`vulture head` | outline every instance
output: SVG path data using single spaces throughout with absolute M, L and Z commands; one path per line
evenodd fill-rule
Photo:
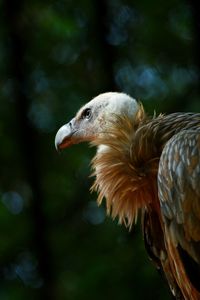
M 95 181 L 91 190 L 97 191 L 98 197 L 97 201 L 99 205 L 106 198 L 107 214 L 114 218 L 118 216 L 120 223 L 126 223 L 130 227 L 137 217 L 137 210 L 143 205 L 144 201 L 139 196 L 139 200 L 133 201 L 126 200 L 134 196 L 137 189 L 132 187 L 133 177 L 132 179 L 133 172 L 137 177 L 137 174 L 129 161 L 135 156 L 130 151 L 132 144 L 134 132 L 144 115 L 143 107 L 137 101 L 126 94 L 114 92 L 107 92 L 99 95 L 93 99 L 81 108 L 70 122 L 62 126 L 58 131 L 55 138 L 55 145 L 57 150 L 63 149 L 75 144 L 82 142 L 88 142 L 97 147 L 97 152 L 92 161 L 92 168 Z M 138 180 L 138 186 L 141 186 L 141 180 Z M 146 201 L 149 199 L 145 197 Z
M 102 136 L 109 130 L 109 126 L 110 122 L 114 121 L 116 116 L 126 115 L 125 116 L 133 117 L 139 109 L 139 106 L 136 100 L 123 93 L 109 92 L 101 94 L 93 99 L 85 105 L 79 110 L 74 118 L 68 123 L 62 126 L 58 131 L 56 135 L 55 141 L 55 145 L 57 149 L 62 149 L 70 146 L 84 141 L 89 142 L 95 141 L 98 137 Z

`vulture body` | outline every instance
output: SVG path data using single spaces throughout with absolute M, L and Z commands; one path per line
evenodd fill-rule
M 200 113 L 177 113 L 148 117 L 145 113 L 142 105 L 137 103 L 134 99 L 123 93 L 105 93 L 96 97 L 80 109 L 75 117 L 67 124 L 61 127 L 57 133 L 55 141 L 56 147 L 61 149 L 83 141 L 88 141 L 93 145 L 97 146 L 97 152 L 92 161 L 92 167 L 95 181 L 91 189 L 97 191 L 99 205 L 105 197 L 108 215 L 109 213 L 113 218 L 118 217 L 120 223 L 123 223 L 130 228 L 137 221 L 138 213 L 141 212 L 142 226 L 145 246 L 149 255 L 156 265 L 165 275 L 172 293 L 178 299 L 186 299 L 195 300 L 200 299 Z

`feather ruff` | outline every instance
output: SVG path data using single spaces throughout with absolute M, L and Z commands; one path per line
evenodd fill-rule
M 105 132 L 92 143 L 93 146 L 104 146 L 102 151 L 98 151 L 92 162 L 92 167 L 93 171 L 92 176 L 96 177 L 95 181 L 90 190 L 97 191 L 98 195 L 97 201 L 100 206 L 104 197 L 106 199 L 107 213 L 114 218 L 119 217 L 119 223 L 123 223 L 130 228 L 137 220 L 139 209 L 155 201 L 155 194 L 157 194 L 156 181 L 159 157 L 156 156 L 157 150 L 151 136 L 148 136 L 148 131 L 140 129 L 147 124 L 148 118 L 145 114 L 141 104 L 140 108 L 135 116 L 130 119 L 127 115 L 117 116 L 109 123 Z

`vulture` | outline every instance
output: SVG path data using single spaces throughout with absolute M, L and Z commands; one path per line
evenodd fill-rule
M 107 92 L 99 95 L 82 107 L 71 121 L 60 128 L 55 136 L 55 145 L 57 149 L 62 149 L 78 143 L 86 141 L 97 148 L 96 154 L 92 160 L 91 164 L 95 181 L 90 190 L 97 192 L 98 197 L 97 201 L 99 205 L 104 198 L 106 202 L 107 213 L 130 228 L 136 223 L 139 214 L 141 220 L 144 243 L 148 254 L 160 271 L 164 274 L 173 295 L 176 299 L 195 300 L 200 299 L 200 113 L 173 113 L 168 115 L 148 116 L 145 112 L 142 104 L 138 102 L 127 94 L 114 92 Z

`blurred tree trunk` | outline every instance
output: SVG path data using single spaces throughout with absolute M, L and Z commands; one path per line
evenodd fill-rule
M 99 42 L 101 48 L 101 52 L 103 63 L 107 77 L 107 85 L 106 87 L 107 91 L 117 91 L 118 89 L 117 85 L 116 85 L 114 77 L 115 77 L 114 72 L 114 65 L 116 58 L 116 52 L 115 47 L 109 44 L 107 40 L 108 32 L 109 28 L 108 7 L 108 2 L 105 0 L 100 1 L 96 0 L 95 3 L 96 17 L 96 21 L 95 32 L 98 36 Z
M 194 36 L 194 40 L 195 52 L 194 52 L 196 64 L 197 73 L 198 77 L 198 81 L 196 89 L 197 89 L 196 94 L 198 94 L 199 97 L 197 98 L 200 98 L 200 1 L 198 0 L 189 0 L 189 4 L 190 4 L 193 16 L 193 20 Z
M 189 4 L 190 4 L 192 10 L 193 18 L 194 30 L 196 51 L 195 52 L 197 64 L 198 69 L 199 81 L 199 90 L 200 88 L 200 54 L 199 56 L 200 50 L 200 1 L 198 0 L 189 0 Z
M 27 245 L 27 249 L 30 247 L 31 251 L 35 252 L 38 263 L 38 271 L 43 280 L 43 284 L 40 289 L 40 299 L 55 299 L 53 288 L 53 276 L 51 266 L 50 251 L 47 243 L 46 228 L 46 222 L 44 213 L 42 208 L 43 196 L 41 191 L 40 178 L 41 178 L 39 169 L 40 163 L 38 149 L 38 142 L 37 135 L 28 118 L 29 104 L 29 66 L 25 59 L 31 39 L 31 31 L 30 24 L 27 16 L 23 14 L 25 2 L 18 0 L 19 1 L 4 0 L 4 14 L 5 18 L 4 22 L 7 33 L 8 42 L 7 49 L 9 49 L 8 58 L 9 63 L 8 70 L 8 75 L 12 80 L 12 84 L 13 100 L 16 106 L 16 119 L 19 132 L 19 143 L 21 147 L 21 156 L 26 178 L 32 193 L 32 201 L 30 205 L 30 216 L 33 228 L 30 228 L 30 235 L 33 234 L 30 238 L 31 244 Z
M 196 68 L 198 78 L 198 82 L 189 89 L 186 94 L 176 98 L 176 102 L 173 102 L 173 105 L 169 107 L 168 113 L 171 113 L 175 111 L 184 111 L 190 101 L 190 98 L 194 95 L 199 95 L 199 99 L 200 97 L 200 54 L 199 56 L 200 50 L 200 1 L 198 0 L 189 0 L 186 2 L 190 5 L 193 17 L 191 21 L 193 22 L 193 26 L 194 46 L 194 62 L 196 62 L 195 66 Z

